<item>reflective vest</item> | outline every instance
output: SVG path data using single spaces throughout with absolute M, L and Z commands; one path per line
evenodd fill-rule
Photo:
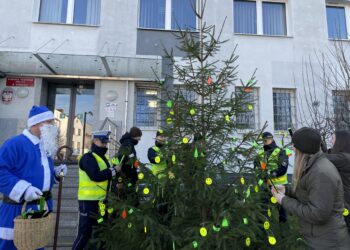
M 100 182 L 96 182 L 92 181 L 86 173 L 86 172 L 82 170 L 79 167 L 79 183 L 78 196 L 78 200 L 97 200 L 99 201 L 105 199 L 107 191 L 108 181 L 108 180 Z M 107 169 L 107 165 L 102 158 L 95 153 L 92 152 L 92 154 L 96 160 L 99 167 L 100 171 Z
M 153 174 L 153 175 L 158 176 L 158 179 L 164 178 L 166 176 L 164 173 L 165 170 L 167 166 L 165 160 L 163 159 L 163 155 L 159 147 L 155 146 L 152 147 L 152 148 L 157 154 L 156 158 L 155 156 L 155 162 L 157 163 L 152 163 L 151 166 L 151 170 Z
M 271 154 L 267 160 L 267 156 L 262 148 L 261 150 L 260 148 L 258 155 L 259 154 L 260 161 L 260 165 L 262 166 L 266 166 L 267 170 L 270 172 L 278 169 L 279 167 L 279 156 L 281 149 L 278 147 L 274 149 L 274 150 Z M 279 185 L 288 184 L 288 182 L 287 173 L 283 175 L 278 177 L 271 177 L 271 179 L 274 185 Z M 270 181 L 271 180 L 268 180 L 268 184 L 271 184 Z

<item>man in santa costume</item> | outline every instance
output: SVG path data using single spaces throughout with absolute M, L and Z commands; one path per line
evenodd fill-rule
M 49 209 L 52 210 L 52 205 L 51 190 L 55 179 L 57 181 L 61 170 L 65 176 L 67 168 L 64 164 L 54 168 L 53 163 L 53 159 L 57 149 L 57 139 L 58 129 L 54 123 L 54 114 L 47 107 L 41 106 L 33 106 L 29 113 L 27 124 L 27 128 L 21 134 L 7 140 L 0 149 L 0 191 L 4 197 L 2 204 L 0 206 L 0 250 L 9 250 L 16 249 L 13 242 L 14 234 L 14 219 L 21 214 L 21 209 L 24 202 L 28 202 L 26 209 L 38 210 L 39 198 L 43 197 L 46 199 Z

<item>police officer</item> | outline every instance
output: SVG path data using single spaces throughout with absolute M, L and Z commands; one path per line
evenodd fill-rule
M 164 172 L 167 166 L 166 167 L 166 162 L 163 155 L 162 148 L 165 144 L 166 138 L 164 135 L 164 131 L 160 129 L 159 129 L 156 134 L 155 146 L 149 148 L 148 151 L 148 158 L 151 164 L 151 169 L 152 173 L 160 179 L 164 178 L 166 176 Z
M 269 132 L 264 132 L 262 135 L 264 147 L 259 150 L 259 159 L 261 168 L 265 171 L 267 171 L 268 177 L 269 175 L 268 181 L 268 185 L 282 185 L 288 184 L 287 174 L 288 164 L 288 156 L 286 150 L 281 148 L 277 146 L 276 142 L 274 140 L 273 135 Z M 279 212 L 279 218 L 280 222 L 286 222 L 287 218 L 287 215 L 283 207 L 280 207 Z
M 108 149 L 107 146 L 109 139 L 110 131 L 97 131 L 92 133 L 93 139 L 91 150 L 87 153 L 83 155 L 78 164 L 79 166 L 79 187 L 78 191 L 79 213 L 80 212 L 78 234 L 73 246 L 72 250 L 84 249 L 88 242 L 92 236 L 92 227 L 97 224 L 96 216 L 99 212 L 99 202 L 103 201 L 106 197 L 107 191 L 109 188 L 110 181 L 120 170 L 121 166 L 110 167 L 112 166 L 106 154 Z

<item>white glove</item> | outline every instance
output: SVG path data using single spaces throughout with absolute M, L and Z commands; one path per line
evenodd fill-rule
M 29 186 L 26 190 L 24 194 L 24 200 L 29 202 L 35 200 L 39 199 L 43 194 L 41 190 L 33 186 Z
M 66 176 L 67 172 L 67 166 L 64 164 L 62 164 L 54 168 L 55 175 L 58 179 L 60 176 L 61 170 L 63 174 L 62 178 L 63 177 Z

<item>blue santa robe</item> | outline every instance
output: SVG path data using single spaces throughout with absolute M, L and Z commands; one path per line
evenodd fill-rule
M 54 179 L 54 175 L 53 160 L 49 157 L 47 157 L 40 143 L 39 139 L 27 130 L 24 130 L 23 133 L 6 141 L 0 149 L 0 192 L 4 195 L 17 202 L 22 201 L 25 190 L 31 185 L 43 191 L 51 191 Z M 21 212 L 22 205 L 17 205 L 2 203 L 0 206 L 0 250 L 15 250 L 16 248 L 13 243 L 14 229 L 14 220 Z M 31 208 L 34 210 L 38 210 L 38 205 L 28 205 L 27 209 Z M 52 199 L 47 202 L 50 210 L 52 210 Z

